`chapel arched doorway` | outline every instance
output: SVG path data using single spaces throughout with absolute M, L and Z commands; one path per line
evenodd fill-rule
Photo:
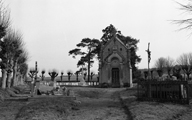
M 120 75 L 119 68 L 112 68 L 112 87 L 120 87 Z

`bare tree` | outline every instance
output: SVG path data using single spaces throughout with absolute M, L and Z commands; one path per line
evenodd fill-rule
M 2 88 L 6 88 L 6 86 L 10 87 L 11 85 L 15 85 L 17 77 L 18 69 L 19 66 L 17 65 L 20 65 L 24 63 L 26 65 L 22 65 L 26 67 L 23 67 L 28 69 L 28 68 L 26 64 L 28 58 L 26 53 L 23 57 L 23 53 L 27 51 L 22 47 L 24 46 L 24 42 L 22 40 L 22 35 L 17 31 L 9 28 L 10 24 L 10 15 L 8 10 L 4 7 L 3 6 L 3 2 L 0 0 L 0 57 L 1 61 L 0 62 L 0 66 L 2 70 Z M 23 62 L 18 63 L 20 57 L 21 58 Z M 11 75 L 13 72 L 13 77 L 11 80 Z M 28 72 L 25 72 L 25 76 L 27 73 Z M 7 86 L 6 84 L 7 82 Z
M 55 78 L 58 76 L 58 72 L 55 70 L 53 70 L 47 74 L 51 75 L 50 76 L 52 81 L 55 81 Z
M 10 12 L 5 6 L 4 8 L 4 4 L 2 0 L 0 0 L 0 39 L 4 37 L 5 36 L 7 31 L 6 32 L 7 29 L 10 25 Z
M 60 77 L 62 82 L 63 78 L 64 72 L 62 70 L 61 75 Z
M 37 73 L 37 71 L 33 68 L 31 68 L 28 74 L 31 78 L 31 93 L 33 96 L 34 92 L 35 83 L 36 81 L 34 79 Z
M 28 74 L 31 78 L 33 80 L 31 80 L 33 83 L 34 78 L 37 73 L 37 71 L 33 68 L 31 68 Z
M 173 21 L 173 22 L 179 25 L 183 25 L 184 26 L 179 29 L 180 30 L 187 30 L 192 28 L 192 18 L 184 18 L 186 19 L 174 20 Z M 180 8 L 180 10 L 190 14 L 192 14 L 192 1 L 190 0 L 188 0 L 188 3 L 186 4 L 179 3 L 177 2 L 179 4 Z
M 167 67 L 166 66 L 166 59 L 164 57 L 160 57 L 159 59 L 155 61 L 155 65 L 154 65 L 157 70 L 157 72 L 160 78 L 163 74 L 163 68 Z
M 1 61 L 2 77 L 2 88 L 6 88 L 4 87 L 8 86 L 5 84 L 8 83 L 9 85 L 8 84 L 9 88 L 10 82 L 10 79 L 11 81 L 10 76 L 12 72 L 13 61 L 12 60 L 13 55 L 12 52 L 13 51 L 12 48 L 13 42 L 9 34 L 7 35 L 6 35 L 4 39 L 1 43 Z
M 42 81 L 43 81 L 45 77 L 44 73 L 45 75 L 45 70 L 42 70 L 41 73 L 40 78 L 41 76 Z
M 192 65 L 192 53 L 188 53 L 188 57 L 189 65 Z
M 182 69 L 183 72 L 187 75 L 187 79 L 189 79 L 189 77 L 192 71 L 192 53 L 187 53 L 189 54 L 183 54 L 178 57 L 177 60 L 178 65 L 180 65 Z
M 2 87 L 3 89 L 6 88 L 6 76 L 7 72 L 5 68 L 8 67 L 2 62 L 5 62 L 5 59 L 3 59 L 7 57 L 3 54 L 6 52 L 5 47 L 6 47 L 5 42 L 1 39 L 6 35 L 7 31 L 8 26 L 9 28 L 10 22 L 10 15 L 8 10 L 3 6 L 3 2 L 0 0 L 0 57 L 1 61 L 0 62 L 0 66 L 2 70 Z
M 2 43 L 2 57 L 1 55 L 2 62 L 1 60 L 3 66 L 2 71 L 5 70 L 7 71 L 7 79 L 8 87 L 11 87 L 11 85 L 15 85 L 16 77 L 17 73 L 18 63 L 19 58 L 24 57 L 23 54 L 23 53 L 27 50 L 23 49 L 24 43 L 22 40 L 22 35 L 18 32 L 14 30 L 10 29 L 9 29 Z M 13 79 L 11 79 L 11 75 L 13 71 Z M 5 75 L 2 78 L 4 81 L 6 76 Z M 26 56 L 24 62 L 26 62 L 27 58 Z
M 67 73 L 68 77 L 68 81 L 70 81 L 70 79 L 73 74 L 71 70 L 68 70 Z
M 163 69 L 166 65 L 166 59 L 164 57 L 160 57 L 159 59 L 155 61 L 155 68 L 159 69 Z
M 23 51 L 19 58 L 18 59 L 17 63 L 15 65 L 14 63 L 13 72 L 13 79 L 12 77 L 13 82 L 13 86 L 14 86 L 18 85 L 18 81 L 20 81 L 21 84 L 25 79 L 26 79 L 28 70 L 28 64 L 27 66 L 28 57 L 28 53 L 27 51 L 23 49 Z M 16 66 L 16 68 L 18 69 L 14 70 Z M 14 73 L 15 70 L 15 75 Z
M 17 31 L 13 30 L 12 30 L 7 34 L 9 35 L 9 39 L 13 40 L 12 41 L 12 45 L 10 51 L 12 54 L 11 59 L 12 57 L 12 62 L 13 66 L 12 64 L 13 69 L 12 67 L 13 73 L 13 78 L 11 84 L 12 85 L 14 85 L 15 86 L 17 82 L 18 67 L 20 66 L 17 66 L 21 64 L 24 63 L 28 60 L 28 56 L 27 55 L 29 54 L 26 54 L 26 49 L 24 49 L 24 42 L 23 42 L 21 33 Z M 19 64 L 18 63 L 18 62 L 21 62 Z M 20 61 L 19 60 L 20 58 Z
M 165 66 L 167 70 L 168 75 L 170 78 L 171 74 L 170 76 L 172 68 L 174 67 L 175 63 L 174 59 L 173 59 L 169 57 L 166 58 Z
M 189 65 L 188 62 L 188 56 L 185 52 L 184 54 L 180 55 L 177 59 L 176 61 L 178 65 Z
M 52 70 L 52 71 L 48 73 L 50 75 L 51 79 L 53 82 L 53 86 L 55 89 L 57 85 L 57 81 L 55 79 L 58 75 L 58 74 L 57 70 Z
M 77 71 L 75 72 L 76 78 L 77 82 L 79 77 L 80 71 Z
M 16 79 L 15 84 L 16 82 L 16 86 L 18 84 L 18 80 L 20 80 L 21 83 L 25 81 L 26 81 L 27 77 L 28 68 L 28 64 L 25 62 L 22 63 L 18 65 L 17 74 L 18 72 Z M 17 78 L 20 77 L 20 79 Z

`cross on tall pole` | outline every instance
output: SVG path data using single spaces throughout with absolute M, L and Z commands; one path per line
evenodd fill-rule
M 37 60 L 35 63 L 35 73 L 36 71 L 35 78 L 35 83 L 37 80 L 37 72 L 38 74 L 37 65 Z
M 148 80 L 149 78 L 149 73 L 150 75 L 149 66 L 151 58 L 151 51 L 149 50 L 150 46 L 150 43 L 148 43 L 148 49 L 146 51 L 148 55 Z

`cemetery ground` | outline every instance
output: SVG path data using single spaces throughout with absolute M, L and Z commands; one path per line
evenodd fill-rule
M 72 90 L 77 100 L 65 100 L 61 98 L 47 99 L 42 99 L 34 101 L 28 100 L 30 101 L 7 101 L 5 100 L 0 103 L 0 120 L 176 120 L 190 120 L 192 117 L 192 105 L 183 105 L 168 103 L 146 102 L 140 102 L 136 100 L 137 93 L 136 88 L 104 88 L 82 87 L 68 87 L 68 89 Z M 4 97 L 8 96 L 12 93 L 6 93 L 1 90 L 0 93 L 5 94 Z

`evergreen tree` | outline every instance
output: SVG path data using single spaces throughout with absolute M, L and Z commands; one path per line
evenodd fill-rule
M 82 39 L 82 41 L 76 45 L 78 47 L 74 49 L 69 51 L 69 55 L 73 55 L 73 59 L 74 58 L 78 55 L 82 56 L 81 57 L 77 64 L 77 67 L 84 66 L 86 65 L 84 64 L 87 64 L 88 76 L 88 81 L 90 81 L 90 69 L 93 63 L 94 63 L 93 59 L 97 54 L 98 56 L 99 51 L 98 51 L 99 49 L 98 48 L 100 45 L 100 41 L 96 39 L 95 39 L 86 38 Z M 84 47 L 86 50 L 87 51 L 83 51 Z

